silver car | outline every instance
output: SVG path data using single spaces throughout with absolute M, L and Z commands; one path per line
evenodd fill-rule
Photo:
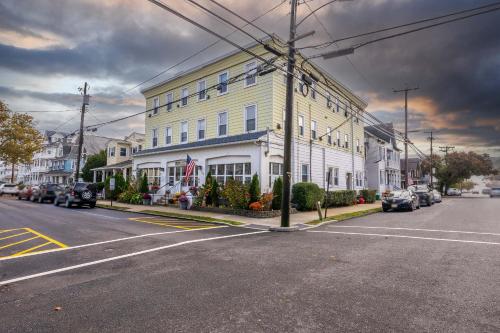
M 490 194 L 490 198 L 496 197 L 500 197 L 500 187 L 494 187 L 496 188 L 491 188 Z
M 435 203 L 439 203 L 442 202 L 442 197 L 439 191 L 438 191 L 434 189 L 433 191 L 432 189 L 433 196 L 433 200 Z

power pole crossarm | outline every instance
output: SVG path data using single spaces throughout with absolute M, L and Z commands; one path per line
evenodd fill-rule
M 87 90 L 88 86 L 87 82 L 85 82 L 83 90 L 83 100 L 81 112 L 80 128 L 79 132 L 78 153 L 76 160 L 76 167 L 74 181 L 78 183 L 80 171 L 80 163 L 82 155 L 82 150 L 84 138 L 83 132 L 84 124 L 84 119 L 86 108 L 86 107 L 89 103 L 89 97 L 87 94 Z

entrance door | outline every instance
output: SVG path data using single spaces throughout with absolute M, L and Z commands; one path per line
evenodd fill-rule
M 346 186 L 348 190 L 352 190 L 352 173 L 346 173 Z

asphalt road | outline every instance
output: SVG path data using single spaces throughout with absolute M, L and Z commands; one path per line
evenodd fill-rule
M 500 332 L 500 200 L 488 199 L 457 198 L 410 213 L 382 213 L 293 233 L 273 233 L 238 227 L 198 228 L 194 222 L 191 230 L 183 221 L 176 225 L 174 219 L 153 224 L 134 220 L 153 221 L 133 214 L 96 209 L 67 209 L 16 201 L 0 200 L 0 229 L 30 228 L 68 247 L 54 247 L 53 252 L 0 259 L 0 332 L 266 332 L 423 332 Z

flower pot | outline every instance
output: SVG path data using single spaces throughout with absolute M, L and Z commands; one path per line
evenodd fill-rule
M 150 205 L 151 203 L 151 199 L 143 199 L 143 205 Z
M 180 209 L 185 210 L 189 209 L 188 208 L 188 203 L 187 201 L 183 201 L 181 202 L 180 200 L 179 205 Z

